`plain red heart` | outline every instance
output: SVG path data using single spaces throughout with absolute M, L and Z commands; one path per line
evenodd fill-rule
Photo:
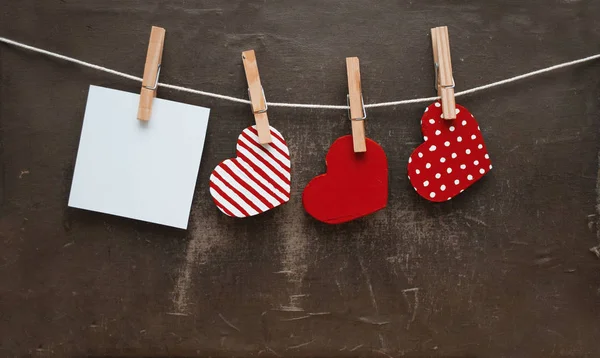
M 303 204 L 306 211 L 317 220 L 331 224 L 337 224 L 347 222 L 375 212 L 385 207 L 387 203 L 388 191 L 388 168 L 387 159 L 384 151 L 379 144 L 370 139 L 366 139 L 367 152 L 361 153 L 354 153 L 352 135 L 339 137 L 331 146 L 326 156 L 327 173 L 315 177 L 306 187 L 303 192 Z
M 421 124 L 424 141 L 410 156 L 408 164 L 408 176 L 414 188 L 418 194 L 430 201 L 439 202 L 450 200 L 480 179 L 492 168 L 491 162 L 479 127 L 473 115 L 464 107 L 456 104 L 456 120 L 446 120 L 442 118 L 442 109 L 439 101 L 429 106 L 422 117 Z

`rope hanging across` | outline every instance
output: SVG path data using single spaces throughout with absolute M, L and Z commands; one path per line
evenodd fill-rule
M 521 80 L 587 62 L 600 59 L 600 54 L 596 54 L 591 56 L 559 64 L 530 72 L 499 81 L 491 83 L 455 93 L 455 97 L 464 96 Z M 142 83 L 142 78 L 101 66 L 53 52 L 32 46 L 6 38 L 0 37 L 1 42 L 34 52 L 74 63 L 83 66 Z M 184 92 L 245 104 L 250 104 L 250 100 L 215 93 L 198 90 L 181 86 L 158 82 L 158 86 Z M 310 104 L 279 102 L 267 102 L 268 106 L 275 107 L 318 109 L 333 109 L 346 110 L 350 107 L 343 105 Z M 436 96 L 431 97 L 427 97 L 378 103 L 366 104 L 365 108 L 388 107 L 401 105 L 432 102 L 440 98 Z

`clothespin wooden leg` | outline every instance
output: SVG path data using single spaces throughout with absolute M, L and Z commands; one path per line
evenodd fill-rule
M 438 94 L 441 98 L 444 119 L 449 120 L 456 118 L 456 106 L 454 92 L 454 81 L 452 71 L 448 29 L 446 26 L 431 29 L 432 46 L 436 76 L 436 87 Z
M 157 27 L 153 26 L 151 32 L 147 54 L 144 70 L 143 78 L 137 117 L 140 120 L 146 121 L 150 119 L 151 115 L 153 99 L 156 97 L 156 92 L 160 70 L 164 45 L 165 34 L 166 32 L 164 28 Z
M 348 100 L 350 109 L 349 114 L 352 126 L 353 146 L 355 152 L 366 152 L 366 142 L 364 121 L 366 117 L 361 85 L 359 58 L 355 57 L 346 58 L 348 85 Z
M 437 92 L 438 96 L 441 96 L 441 92 L 439 72 L 439 64 L 438 41 L 438 28 L 431 28 L 431 34 L 432 48 L 435 76 L 435 81 L 434 86 Z
M 258 134 L 259 142 L 262 144 L 267 144 L 272 142 L 270 128 L 267 113 L 268 108 L 260 78 L 255 54 L 254 50 L 243 51 L 242 56 L 243 62 L 248 85 L 249 98 L 251 102 L 251 106 L 255 119 L 256 127 Z
M 255 121 L 258 134 L 259 142 L 262 144 L 267 144 L 272 142 L 270 127 L 266 111 L 261 113 L 254 113 Z

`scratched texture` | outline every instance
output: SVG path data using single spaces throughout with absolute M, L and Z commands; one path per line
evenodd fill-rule
M 598 244 L 596 207 L 600 63 L 589 63 L 459 99 L 479 119 L 495 170 L 454 201 L 435 205 L 416 196 L 405 175 L 407 157 L 420 142 L 419 118 L 426 104 L 369 110 L 367 133 L 387 151 L 390 167 L 389 207 L 366 218 L 340 226 L 321 225 L 302 211 L 301 193 L 308 180 L 325 170 L 324 158 L 330 143 L 351 130 L 344 111 L 270 108 L 270 122 L 288 138 L 293 164 L 292 199 L 287 205 L 255 218 L 240 221 L 223 216 L 210 201 L 207 179 L 214 165 L 235 154 L 235 141 L 241 130 L 253 122 L 247 106 L 159 88 L 159 97 L 213 108 L 188 231 L 67 208 L 67 202 L 89 84 L 137 92 L 137 83 L 0 44 L 1 201 L 0 230 L 0 356 L 374 356 L 517 357 L 600 356 L 600 261 L 589 249 Z M 429 28 L 448 24 L 458 91 L 536 69 L 600 52 L 599 0 L 463 1 L 316 1 L 0 0 L 0 35 L 141 76 L 151 24 L 167 28 L 161 81 L 239 97 L 247 96 L 240 53 L 255 48 L 268 100 L 342 104 L 346 99 L 345 56 L 359 56 L 366 103 L 434 95 Z

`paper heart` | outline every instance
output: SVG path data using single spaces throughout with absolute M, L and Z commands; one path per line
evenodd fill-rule
M 442 110 L 440 102 L 435 102 L 426 109 L 421 121 L 422 131 L 425 142 L 418 147 L 411 155 L 408 162 L 408 176 L 417 193 L 428 200 L 436 202 L 447 201 L 459 194 L 486 174 L 492 167 L 480 129 L 473 115 L 464 107 L 456 104 L 456 120 L 446 120 L 442 118 Z
M 237 158 L 224 160 L 214 169 L 210 177 L 210 192 L 217 207 L 224 213 L 229 216 L 242 218 L 256 215 L 288 202 L 290 197 L 290 158 L 287 144 L 281 133 L 274 128 L 270 127 L 273 142 L 265 145 L 259 144 L 257 129 L 253 126 L 245 129 L 238 138 L 236 149 Z
M 354 153 L 352 136 L 344 136 L 339 138 L 332 144 L 326 156 L 327 173 L 315 177 L 306 187 L 303 192 L 303 204 L 306 211 L 317 220 L 331 224 L 344 223 L 372 213 L 385 207 L 387 203 L 388 191 L 388 167 L 385 153 L 379 144 L 367 138 L 366 141 L 367 151 L 363 153 Z

